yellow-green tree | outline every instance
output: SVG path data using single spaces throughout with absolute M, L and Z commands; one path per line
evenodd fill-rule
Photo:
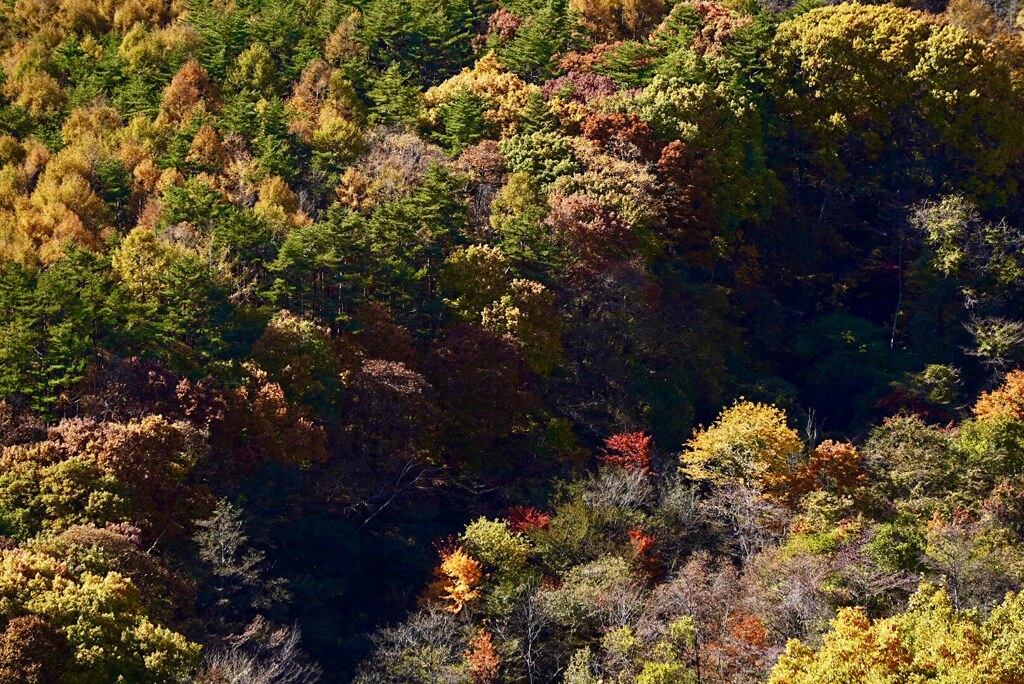
M 5 621 L 19 616 L 35 615 L 60 632 L 72 653 L 59 681 L 68 684 L 88 684 L 94 682 L 132 681 L 142 684 L 172 684 L 188 677 L 198 663 L 200 647 L 173 630 L 156 623 L 146 614 L 138 589 L 130 579 L 115 571 L 94 572 L 80 568 L 73 569 L 60 559 L 31 548 L 16 548 L 0 551 L 0 617 Z
M 457 318 L 468 321 L 477 321 L 486 308 L 501 298 L 508 292 L 510 284 L 510 266 L 501 248 L 488 245 L 472 245 L 457 250 L 446 260 L 440 283 L 442 289 L 453 296 L 445 299 L 445 303 Z
M 864 164 L 896 165 L 895 155 L 924 174 L 935 174 L 938 180 L 955 177 L 957 183 L 989 201 L 1003 201 L 1017 186 L 1006 172 L 1023 151 L 1024 139 L 1018 134 L 1024 121 L 1020 87 L 1014 82 L 1012 60 L 993 42 L 988 42 L 955 25 L 936 22 L 924 13 L 889 5 L 843 4 L 813 10 L 780 25 L 766 61 L 769 80 L 780 110 L 791 127 L 810 142 L 815 163 L 839 175 L 865 171 Z
M 840 609 L 822 646 L 816 650 L 796 640 L 791 641 L 770 675 L 769 684 L 817 684 L 821 682 L 856 682 L 866 684 L 932 681 L 965 684 L 1017 684 L 1024 681 L 1024 640 L 1020 636 L 1024 627 L 1024 597 L 1013 593 L 984 620 L 976 611 L 956 611 L 944 591 L 931 585 L 923 585 L 912 598 L 907 612 L 873 622 L 861 608 Z
M 508 336 L 522 348 L 524 357 L 532 370 L 542 374 L 550 373 L 557 363 L 561 347 L 562 321 L 556 309 L 553 294 L 539 282 L 516 278 L 510 283 L 508 292 L 482 311 L 482 322 L 484 327 L 496 333 Z

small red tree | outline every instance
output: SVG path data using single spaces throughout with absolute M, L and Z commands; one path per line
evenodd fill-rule
M 640 432 L 632 433 L 619 433 L 606 439 L 604 448 L 598 458 L 605 463 L 626 469 L 637 470 L 650 474 L 650 451 L 652 438 Z
M 723 684 L 739 681 L 756 681 L 762 678 L 764 669 L 768 661 L 768 650 L 770 646 L 766 627 L 762 619 L 756 616 L 740 613 L 727 617 L 721 637 L 707 645 L 707 657 L 706 681 Z
M 493 684 L 498 681 L 500 658 L 495 647 L 492 635 L 486 631 L 481 631 L 470 643 L 465 655 L 467 664 L 474 684 Z
M 655 548 L 656 538 L 639 527 L 629 530 L 629 538 L 633 551 L 633 562 L 636 569 L 642 572 L 648 579 L 653 580 L 660 574 L 660 559 Z
M 550 515 L 541 511 L 534 507 L 516 506 L 509 509 L 507 516 L 509 528 L 516 532 L 521 532 L 533 529 L 546 529 L 550 520 Z

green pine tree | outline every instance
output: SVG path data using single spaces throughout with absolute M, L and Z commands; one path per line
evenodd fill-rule
M 368 119 L 371 124 L 387 123 L 394 124 L 413 125 L 420 109 L 419 98 L 419 88 L 397 62 L 392 64 L 379 75 L 369 93 L 369 97 L 375 105 Z
M 457 154 L 467 147 L 474 144 L 484 138 L 487 124 L 484 114 L 485 110 L 482 99 L 467 88 L 462 88 L 453 100 L 444 107 L 441 114 L 441 120 L 445 131 L 438 136 L 441 141 L 453 154 Z
M 528 81 L 541 81 L 551 76 L 555 67 L 554 57 L 567 47 L 569 36 L 569 25 L 566 19 L 566 2 L 562 0 L 550 0 L 541 10 L 529 18 L 509 44 L 499 51 L 499 57 L 504 65 Z
M 557 120 L 550 110 L 540 91 L 536 90 L 530 93 L 526 105 L 523 109 L 521 115 L 520 130 L 524 133 L 532 133 L 540 131 L 550 131 L 555 129 L 557 125 Z

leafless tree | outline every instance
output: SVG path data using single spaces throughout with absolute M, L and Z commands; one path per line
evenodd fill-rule
M 260 616 L 242 634 L 229 639 L 226 647 L 215 651 L 209 656 L 196 680 L 198 684 L 314 684 L 320 681 L 321 673 L 318 666 L 308 663 L 300 646 L 301 638 L 298 628 L 273 628 Z
M 528 682 L 532 684 L 547 680 L 543 673 L 552 671 L 551 660 L 558 655 L 546 647 L 545 637 L 549 635 L 552 622 L 550 615 L 546 612 L 540 594 L 541 589 L 535 583 L 531 583 L 523 589 L 520 599 L 515 602 L 507 620 L 494 625 L 495 634 L 504 642 L 515 644 L 516 650 L 514 657 L 516 666 L 524 671 Z
M 993 545 L 985 538 L 990 522 L 984 519 L 974 520 L 967 514 L 958 514 L 950 521 L 934 521 L 929 529 L 926 564 L 941 576 L 954 607 L 958 609 L 978 607 L 987 608 L 997 604 L 1007 592 L 1020 590 L 1020 573 L 1013 570 L 1016 563 L 1011 550 L 999 545 Z
M 632 469 L 606 467 L 602 469 L 590 488 L 584 496 L 584 501 L 590 506 L 603 509 L 616 508 L 627 510 L 637 510 L 654 502 L 655 489 L 651 482 L 650 476 L 638 470 Z
M 730 544 L 733 550 L 745 564 L 761 551 L 784 536 L 788 522 L 788 514 L 784 509 L 753 488 L 740 485 L 725 485 L 716 488 L 702 504 L 702 509 L 712 527 L 717 529 Z
M 373 656 L 361 666 L 353 684 L 469 684 L 470 675 L 464 659 L 467 641 L 463 626 L 451 615 L 443 611 L 431 609 L 414 613 L 404 622 L 396 626 L 381 629 L 371 638 L 376 647 Z

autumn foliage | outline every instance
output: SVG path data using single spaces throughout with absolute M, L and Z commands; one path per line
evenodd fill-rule
M 1019 682 L 1019 600 L 1024 584 L 1024 261 L 1024 12 L 1007 0 L 836 2 L 777 0 L 10 0 L 0 5 L 0 683 L 499 684 L 753 684 L 757 682 Z
M 457 614 L 480 597 L 484 574 L 482 564 L 470 556 L 460 547 L 441 549 L 441 563 L 435 571 L 437 580 L 428 593 L 440 600 L 445 610 Z
M 514 531 L 521 532 L 536 529 L 542 530 L 547 528 L 550 520 L 550 516 L 534 507 L 522 506 L 516 506 L 509 509 L 508 514 L 509 527 Z
M 813 491 L 825 490 L 840 495 L 855 495 L 867 480 L 864 459 L 855 446 L 851 444 L 826 440 L 813 449 L 808 457 L 807 461 L 796 466 L 788 473 L 770 481 L 769 486 L 791 505 L 796 503 L 800 498 Z
M 498 681 L 499 673 L 500 659 L 496 651 L 492 635 L 488 632 L 483 631 L 470 642 L 466 657 L 472 679 L 475 684 L 493 684 Z
M 992 391 L 983 393 L 973 408 L 975 415 L 982 419 L 988 419 L 1002 417 L 1018 420 L 1024 417 L 1024 371 L 1016 370 L 1007 374 L 1001 386 Z
M 604 448 L 599 456 L 600 460 L 613 466 L 637 471 L 650 474 L 651 470 L 650 452 L 652 437 L 635 431 L 634 433 L 620 433 L 607 438 L 604 443 Z

